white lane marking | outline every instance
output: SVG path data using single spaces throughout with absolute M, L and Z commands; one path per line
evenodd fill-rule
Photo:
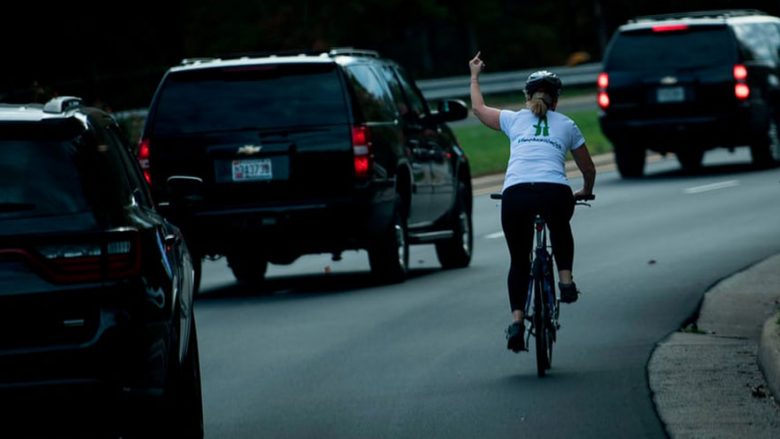
M 732 187 L 738 186 L 740 184 L 738 180 L 728 180 L 730 181 L 725 181 L 711 184 L 694 187 L 688 188 L 684 190 L 684 193 L 689 194 L 693 194 L 722 189 Z
M 504 236 L 504 232 L 502 231 L 500 232 L 492 233 L 485 236 L 486 239 L 494 239 L 503 238 Z

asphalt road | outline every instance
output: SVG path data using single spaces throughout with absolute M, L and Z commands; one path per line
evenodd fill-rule
M 369 437 L 513 438 L 525 435 L 548 438 L 665 437 L 664 427 L 656 414 L 647 381 L 646 365 L 655 345 L 678 328 L 695 312 L 706 289 L 723 277 L 780 251 L 780 169 L 757 171 L 750 169 L 748 151 L 707 153 L 704 172 L 684 176 L 672 158 L 649 164 L 647 179 L 622 181 L 614 171 L 601 172 L 596 184 L 597 199 L 591 208 L 579 206 L 572 221 L 576 240 L 575 279 L 585 294 L 576 304 L 563 306 L 562 327 L 549 376 L 537 379 L 533 354 L 513 354 L 506 350 L 503 332 L 510 318 L 505 285 L 508 252 L 500 232 L 499 205 L 484 194 L 475 199 L 475 254 L 471 268 L 441 271 L 431 246 L 412 247 L 413 275 L 404 285 L 378 286 L 370 279 L 366 253 L 349 251 L 339 263 L 324 255 L 304 257 L 291 266 L 271 266 L 267 291 L 249 291 L 237 287 L 223 260 L 207 264 L 197 308 L 207 438 L 308 437 L 364 438 Z

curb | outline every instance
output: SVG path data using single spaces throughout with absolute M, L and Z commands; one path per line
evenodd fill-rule
M 780 399 L 780 326 L 778 322 L 780 318 L 780 311 L 766 320 L 763 327 L 759 343 L 758 356 L 759 367 L 763 373 L 772 394 L 776 399 Z

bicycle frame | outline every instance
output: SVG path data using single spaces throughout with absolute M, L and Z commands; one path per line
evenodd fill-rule
M 534 223 L 536 236 L 530 275 L 529 280 L 529 291 L 524 314 L 524 318 L 529 321 L 529 329 L 526 335 L 526 346 L 529 345 L 530 337 L 534 335 L 537 354 L 537 369 L 539 376 L 544 376 L 545 372 L 551 366 L 552 352 L 552 346 L 556 339 L 556 333 L 560 326 L 558 322 L 559 312 L 559 302 L 556 297 L 554 279 L 554 268 L 552 253 L 548 251 L 547 238 L 547 230 L 544 220 L 540 215 L 536 215 Z M 543 327 L 544 334 L 536 333 Z

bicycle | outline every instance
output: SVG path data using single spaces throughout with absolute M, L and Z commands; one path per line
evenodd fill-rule
M 544 377 L 552 362 L 553 346 L 557 339 L 557 332 L 560 328 L 559 320 L 560 308 L 560 302 L 556 294 L 553 255 L 547 242 L 547 229 L 544 219 L 540 214 L 536 214 L 534 222 L 535 236 L 535 247 L 533 251 L 534 256 L 531 265 L 531 271 L 529 279 L 529 292 L 524 311 L 524 319 L 529 322 L 528 328 L 525 336 L 526 352 L 532 335 L 535 339 L 535 345 L 537 372 L 539 377 Z M 591 206 L 584 201 L 595 200 L 595 194 L 575 199 L 575 205 Z M 490 198 L 502 200 L 502 193 L 491 193 Z

